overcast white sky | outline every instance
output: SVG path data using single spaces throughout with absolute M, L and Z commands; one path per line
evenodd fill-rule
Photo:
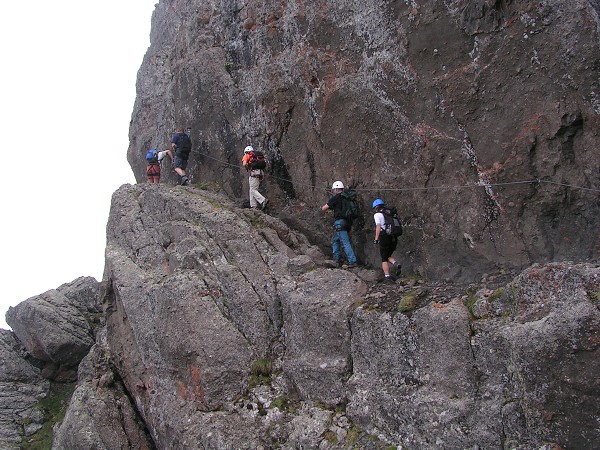
M 7 328 L 4 315 L 9 306 L 83 276 L 92 276 L 101 281 L 104 266 L 105 230 L 112 193 L 122 184 L 135 182 L 126 159 L 128 129 L 134 102 L 136 75 L 148 46 L 152 12 L 158 0 L 106 0 L 101 2 L 32 0 L 27 2 L 4 2 L 0 8 L 0 52 L 2 60 L 0 72 L 0 135 L 2 139 L 3 170 L 0 180 L 3 187 L 2 216 L 0 220 L 2 263 L 0 267 L 0 328 Z

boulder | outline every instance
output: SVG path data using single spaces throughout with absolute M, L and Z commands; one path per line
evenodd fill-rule
M 10 307 L 6 314 L 6 320 L 18 338 L 33 357 L 47 363 L 46 376 L 54 378 L 73 378 L 76 373 L 70 369 L 75 368 L 94 343 L 92 330 L 84 315 L 73 305 L 71 300 L 57 290 L 51 290 L 42 294 L 23 301 L 14 307 Z
M 79 277 L 71 282 L 63 284 L 56 289 L 68 299 L 72 305 L 76 307 L 85 316 L 89 318 L 92 314 L 102 313 L 102 307 L 99 300 L 99 283 L 92 277 Z
M 354 274 L 341 270 L 321 270 L 307 273 L 291 285 L 280 284 L 284 323 L 283 332 L 286 352 L 283 361 L 283 369 L 292 381 L 303 399 L 317 401 L 333 407 L 346 401 L 346 382 L 352 370 L 352 359 L 350 349 L 350 341 L 352 332 L 349 321 L 354 309 L 366 292 L 366 285 Z

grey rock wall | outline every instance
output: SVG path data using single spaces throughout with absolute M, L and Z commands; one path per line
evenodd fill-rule
M 110 364 L 110 354 L 104 329 L 98 334 L 96 343 L 80 364 L 78 371 L 78 384 L 70 400 L 69 406 L 62 422 L 55 428 L 52 449 L 79 449 L 90 448 L 111 450 L 115 449 L 130 450 L 147 450 L 155 448 L 127 394 Z
M 457 299 L 444 304 L 431 304 L 418 310 L 409 318 L 402 314 L 357 310 L 353 318 L 353 350 L 354 372 L 350 381 L 352 388 L 348 410 L 350 417 L 370 428 L 374 434 L 382 432 L 410 448 L 471 448 L 475 443 L 482 448 L 539 448 L 543 442 L 553 442 L 563 448 L 594 448 L 597 437 L 591 438 L 592 423 L 599 414 L 598 399 L 600 384 L 594 374 L 600 369 L 598 360 L 600 315 L 597 289 L 600 281 L 598 267 L 560 263 L 544 266 L 533 266 L 492 295 L 477 295 L 478 313 L 472 318 L 464 304 Z M 372 352 L 375 345 L 381 350 Z
M 377 284 L 375 271 L 362 268 L 346 270 L 328 268 L 330 262 L 306 237 L 265 213 L 239 208 L 222 192 L 143 184 L 121 187 L 114 195 L 107 229 L 106 280 L 79 279 L 19 304 L 11 313 L 15 326 L 29 331 L 23 336 L 36 336 L 27 323 L 56 335 L 56 328 L 80 328 L 73 336 L 90 332 L 90 322 L 69 320 L 66 326 L 53 326 L 68 304 L 79 314 L 103 306 L 106 327 L 95 330 L 92 349 L 76 364 L 79 379 L 63 419 L 54 426 L 52 448 L 64 450 L 86 448 L 184 449 L 281 448 L 327 449 L 370 448 L 458 449 L 471 448 L 502 449 L 594 448 L 600 437 L 596 425 L 600 416 L 600 267 L 596 264 L 564 262 L 532 266 L 518 274 L 488 275 L 482 284 L 444 283 L 405 278 L 392 285 Z M 42 379 L 44 362 L 33 358 L 10 331 L 0 332 L 0 442 L 3 448 L 19 448 L 25 440 L 32 443 L 47 419 L 38 402 L 48 394 L 48 382 Z M 18 311 L 36 311 L 37 302 L 50 326 L 45 328 Z
M 497 268 L 522 269 L 534 262 L 597 259 L 598 251 L 600 167 L 597 132 L 600 114 L 598 71 L 600 61 L 597 2 L 585 0 L 561 1 L 414 0 L 370 2 L 351 0 L 309 2 L 292 0 L 272 1 L 161 0 L 157 5 L 152 22 L 151 44 L 139 72 L 127 156 L 138 181 L 144 180 L 145 154 L 149 146 L 166 147 L 176 124 L 191 128 L 194 147 L 189 168 L 195 182 L 219 184 L 233 198 L 246 198 L 246 177 L 239 167 L 243 147 L 249 143 L 264 150 L 270 162 L 265 186 L 274 212 L 326 249 L 330 230 L 317 211 L 327 198 L 327 189 L 335 179 L 359 189 L 365 208 L 364 227 L 354 227 L 357 250 L 361 261 L 374 262 L 369 204 L 378 196 L 397 206 L 407 226 L 405 246 L 399 255 L 406 270 L 431 278 L 472 280 Z M 165 182 L 175 180 L 168 162 L 163 168 Z M 565 185 L 596 189 L 589 192 Z
M 16 450 L 20 448 L 24 438 L 32 435 L 40 429 L 45 420 L 43 413 L 37 407 L 38 402 L 48 394 L 49 382 L 41 377 L 40 370 L 32 365 L 27 359 L 27 354 L 12 332 L 5 330 L 0 330 L 0 448 L 10 450 Z
M 238 208 L 223 195 L 196 188 L 143 185 L 125 186 L 115 193 L 108 226 L 107 273 L 110 284 L 104 299 L 107 316 L 107 341 L 114 366 L 157 448 L 351 448 L 366 445 L 424 449 L 485 448 L 541 448 L 548 443 L 566 448 L 591 448 L 600 437 L 593 425 L 599 416 L 598 354 L 600 326 L 600 270 L 597 265 L 561 263 L 532 267 L 497 288 L 448 284 L 444 295 L 426 283 L 422 286 L 406 280 L 388 288 L 372 282 L 368 271 L 328 269 L 323 255 L 302 236 L 264 213 Z M 268 362 L 268 369 L 256 369 L 258 362 Z

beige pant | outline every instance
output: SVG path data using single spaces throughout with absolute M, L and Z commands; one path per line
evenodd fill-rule
M 255 176 L 249 176 L 249 193 L 250 207 L 253 208 L 257 207 L 258 204 L 262 204 L 265 200 L 264 196 L 260 194 L 259 190 L 261 179 Z M 256 170 L 251 172 L 251 175 L 260 175 L 262 171 Z

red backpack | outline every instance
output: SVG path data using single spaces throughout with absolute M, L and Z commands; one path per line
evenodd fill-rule
M 257 150 L 254 150 L 249 153 L 249 166 L 251 170 L 264 170 L 266 167 L 266 160 L 263 153 Z

